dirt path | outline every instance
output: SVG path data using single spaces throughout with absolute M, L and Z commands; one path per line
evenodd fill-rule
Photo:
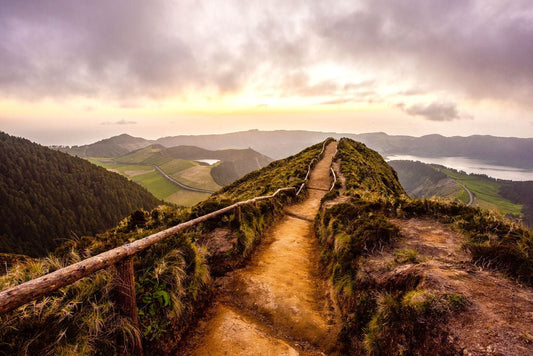
M 250 265 L 227 276 L 219 281 L 221 294 L 214 306 L 193 334 L 187 348 L 186 354 L 199 355 L 324 355 L 334 349 L 340 323 L 336 322 L 336 315 L 326 292 L 326 284 L 318 275 L 318 247 L 313 231 L 313 220 L 318 211 L 321 198 L 325 195 L 331 184 L 329 170 L 336 147 L 336 142 L 327 145 L 324 157 L 314 168 L 310 177 L 308 195 L 304 201 L 287 208 L 287 215 L 278 222 L 266 235 L 264 241 L 252 258 Z
M 533 289 L 519 285 L 494 271 L 481 270 L 470 263 L 470 258 L 461 248 L 464 237 L 452 231 L 444 225 L 431 220 L 417 219 L 391 221 L 400 227 L 405 238 L 397 248 L 402 249 L 416 249 L 419 253 L 419 264 L 413 267 L 422 269 L 426 277 L 426 284 L 448 292 L 461 293 L 471 302 L 466 311 L 454 315 L 448 323 L 448 330 L 455 343 L 462 349 L 464 355 L 533 355 Z

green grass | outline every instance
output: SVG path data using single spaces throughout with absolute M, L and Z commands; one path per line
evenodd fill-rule
M 480 176 L 472 175 L 465 175 L 449 169 L 441 169 L 441 171 L 451 178 L 465 185 L 475 196 L 478 200 L 475 204 L 479 205 L 481 208 L 499 211 L 504 214 L 511 214 L 521 216 L 522 205 L 515 204 L 504 198 L 499 193 L 500 185 L 495 181 Z M 468 202 L 468 195 L 464 190 L 459 196 L 460 201 Z
M 144 174 L 135 176 L 131 178 L 133 180 L 149 190 L 152 194 L 161 199 L 167 200 L 165 199 L 181 189 L 174 184 L 169 181 L 158 172 L 154 170 L 154 171 Z
M 173 178 L 182 183 L 190 186 L 199 188 L 212 190 L 215 191 L 219 190 L 222 187 L 216 183 L 211 175 L 211 166 L 205 166 L 197 164 L 192 167 L 186 169 L 172 175 Z
M 133 152 L 124 156 L 118 158 L 117 160 L 121 162 L 130 163 L 149 163 L 144 161 L 151 157 L 154 153 L 159 152 L 161 149 L 154 148 L 150 147 L 146 147 L 146 148 L 139 150 Z
M 160 165 L 160 168 L 168 174 L 172 176 L 176 175 L 175 174 L 195 166 L 195 163 L 192 161 L 179 159 L 175 159 Z
M 469 195 L 466 190 L 462 187 L 459 193 L 456 197 L 458 199 L 462 202 L 466 204 L 470 201 Z
M 202 193 L 189 191 L 185 190 L 180 190 L 166 197 L 164 200 L 175 204 L 187 207 L 192 206 L 208 198 L 210 194 L 206 193 Z

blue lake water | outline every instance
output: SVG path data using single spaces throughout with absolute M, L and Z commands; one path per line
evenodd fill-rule
M 493 178 L 518 181 L 533 181 L 533 170 L 528 170 L 512 167 L 489 164 L 483 161 L 462 157 L 424 157 L 409 155 L 391 155 L 386 157 L 386 161 L 395 160 L 409 160 L 442 165 L 451 168 L 468 173 L 483 174 Z

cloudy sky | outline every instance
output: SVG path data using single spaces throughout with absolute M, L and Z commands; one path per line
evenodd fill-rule
M 498 1 L 494 0 L 351 0 L 347 1 L 279 0 L 259 1 L 219 0 L 90 0 L 0 0 L 0 130 L 48 144 L 82 144 L 123 132 L 150 138 L 182 134 L 228 132 L 247 129 L 301 129 L 359 133 L 377 131 L 398 134 L 420 135 L 430 133 L 457 135 L 485 134 L 526 137 L 533 137 L 533 3 L 529 0 Z

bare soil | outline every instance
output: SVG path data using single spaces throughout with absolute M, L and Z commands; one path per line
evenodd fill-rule
M 331 182 L 329 171 L 336 146 L 336 141 L 327 146 L 324 157 L 311 172 L 307 197 L 301 202 L 287 208 L 287 214 L 268 231 L 253 256 L 249 265 L 218 279 L 219 294 L 214 305 L 192 334 L 182 354 L 203 355 L 322 355 L 334 352 L 340 324 L 336 310 L 328 294 L 329 287 L 327 282 L 320 277 L 318 269 L 318 248 L 313 229 L 313 220 L 318 211 L 321 199 L 330 188 Z
M 469 262 L 469 257 L 461 248 L 465 237 L 451 230 L 446 226 L 432 220 L 421 219 L 399 220 L 393 219 L 392 222 L 401 228 L 402 233 L 405 237 L 395 249 L 416 249 L 419 253 L 419 263 L 403 266 L 396 269 L 416 269 L 425 276 L 424 284 L 429 288 L 451 293 L 461 293 L 469 299 L 469 305 L 465 311 L 453 314 L 448 321 L 447 329 L 450 341 L 455 344 L 464 355 L 533 355 L 533 289 L 519 284 L 494 271 L 482 270 Z M 391 259 L 390 252 L 384 252 L 382 256 L 369 259 L 368 269 L 372 264 L 374 272 L 378 270 L 379 265 L 384 268 L 387 260 Z

